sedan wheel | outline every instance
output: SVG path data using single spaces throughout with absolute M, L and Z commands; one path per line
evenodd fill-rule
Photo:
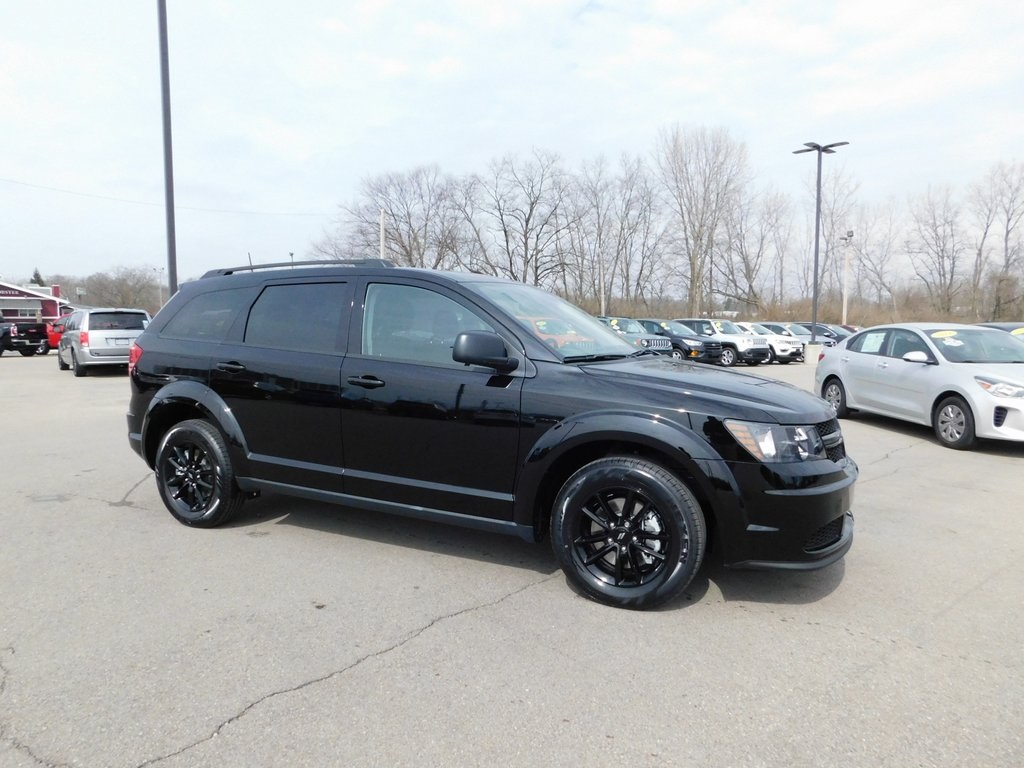
M 838 418 L 845 418 L 850 414 L 847 405 L 845 390 L 839 379 L 832 377 L 827 380 L 822 389 L 822 396 L 832 407 L 835 413 Z
M 960 397 L 952 396 L 940 402 L 934 413 L 933 424 L 935 433 L 940 442 L 947 447 L 963 450 L 971 448 L 976 440 L 974 420 L 969 407 Z
M 164 436 L 157 453 L 155 468 L 158 491 L 166 507 L 176 519 L 186 525 L 197 527 L 214 527 L 228 520 L 242 504 L 244 497 L 235 482 L 233 471 L 224 439 L 216 428 L 206 421 L 195 419 L 182 422 L 174 427 Z
M 551 519 L 552 546 L 570 583 L 588 597 L 613 606 L 638 609 L 656 606 L 676 597 L 690 583 L 702 562 L 706 538 L 705 519 L 696 498 L 679 478 L 660 465 L 642 459 L 620 456 L 600 459 L 585 466 L 572 475 L 558 494 Z

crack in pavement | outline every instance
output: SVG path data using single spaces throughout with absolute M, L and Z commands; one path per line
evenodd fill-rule
M 0 742 L 8 745 L 14 750 L 27 756 L 35 763 L 46 768 L 70 768 L 70 764 L 50 762 L 37 755 L 30 746 L 20 741 L 8 732 L 8 725 L 0 719 Z M 5 694 L 10 671 L 4 663 L 4 656 L 13 656 L 17 653 L 12 645 L 0 649 L 0 699 Z
M 434 618 L 423 626 L 410 632 L 403 638 L 390 646 L 367 654 L 343 668 L 294 686 L 269 693 L 249 704 L 236 714 L 221 723 L 207 736 L 183 747 L 175 752 L 147 760 L 139 764 L 135 768 L 146 768 L 172 758 L 180 756 L 195 748 L 213 740 L 232 724 L 240 720 L 257 707 L 270 700 L 283 695 L 294 693 L 341 676 L 371 660 L 382 657 L 402 648 L 441 622 L 497 605 L 509 599 L 560 576 L 560 571 L 523 586 L 491 601 L 474 605 Z

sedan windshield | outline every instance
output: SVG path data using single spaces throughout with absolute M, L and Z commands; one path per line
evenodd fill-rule
M 979 328 L 965 328 L 963 329 L 929 329 L 925 333 L 943 356 L 950 362 L 961 363 L 1011 363 L 1024 364 L 1024 341 L 1004 332 Z
M 528 285 L 503 282 L 478 284 L 476 288 L 483 295 L 514 317 L 521 327 L 555 351 L 561 358 L 592 359 L 604 359 L 630 356 L 636 351 L 636 347 L 607 325 L 570 303 L 554 295 Z

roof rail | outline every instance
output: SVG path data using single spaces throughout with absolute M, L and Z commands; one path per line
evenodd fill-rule
M 250 264 L 233 267 L 210 270 L 203 274 L 201 278 L 229 275 L 238 272 L 251 272 L 267 269 L 279 269 L 312 266 L 326 267 L 335 266 L 354 266 L 388 268 L 392 268 L 396 266 L 392 261 L 376 258 L 368 259 L 334 260 L 320 260 L 291 262 L 293 261 L 261 264 Z

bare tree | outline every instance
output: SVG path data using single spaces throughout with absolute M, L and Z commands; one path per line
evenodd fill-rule
M 856 236 L 852 243 L 856 259 L 857 285 L 867 284 L 872 289 L 874 303 L 891 308 L 890 320 L 899 320 L 897 297 L 899 266 L 897 262 L 897 245 L 900 241 L 901 227 L 899 208 L 894 199 L 875 207 L 862 206 L 857 209 L 853 219 Z
M 344 209 L 336 231 L 314 246 L 314 252 L 326 258 L 373 257 L 381 253 L 381 216 L 383 216 L 383 255 L 404 266 L 444 269 L 454 268 L 457 261 L 455 253 L 456 232 L 462 220 L 453 200 L 454 179 L 443 174 L 437 166 L 427 166 L 405 173 L 388 174 L 363 181 L 360 200 Z
M 972 298 L 978 298 L 987 255 L 985 249 L 987 240 L 994 228 L 999 239 L 998 265 L 992 278 L 993 292 L 990 311 L 983 312 L 978 299 L 975 303 L 976 317 L 986 315 L 994 319 L 1002 317 L 1004 308 L 1019 301 L 1017 288 L 1019 281 L 1014 273 L 1021 266 L 1022 244 L 1020 227 L 1024 214 L 1024 163 L 1010 163 L 1000 162 L 993 167 L 983 181 L 971 187 L 969 205 L 979 232 L 975 246 L 975 266 L 972 276 Z
M 562 209 L 566 196 L 566 180 L 556 155 L 537 150 L 525 162 L 511 155 L 492 163 L 488 177 L 474 177 L 461 187 L 459 207 L 470 230 L 469 240 L 479 261 L 474 266 L 480 270 L 504 276 L 517 281 L 541 285 L 553 284 L 561 271 L 557 243 L 569 221 Z
M 719 242 L 719 254 L 714 261 L 719 278 L 716 282 L 719 295 L 758 310 L 765 306 L 765 294 L 772 290 L 774 279 L 768 275 L 781 267 L 782 255 L 776 248 L 788 238 L 788 200 L 778 192 L 769 191 L 760 196 L 748 195 L 745 191 L 737 194 L 735 205 L 730 208 L 724 220 L 724 233 Z
M 684 131 L 677 126 L 660 136 L 656 157 L 660 178 L 671 207 L 676 240 L 684 264 L 677 271 L 687 284 L 687 313 L 700 315 L 710 303 L 713 292 L 711 263 L 715 252 L 715 240 L 731 206 L 735 205 L 736 194 L 748 181 L 746 145 L 735 142 L 724 129 L 710 130 L 703 128 Z
M 118 307 L 145 308 L 152 312 L 159 304 L 158 294 L 159 290 L 158 276 L 152 268 L 119 266 L 109 273 L 94 273 L 82 281 L 82 303 L 96 307 Z
M 967 247 L 965 233 L 961 230 L 959 206 L 953 200 L 951 191 L 947 186 L 938 190 L 929 187 L 927 194 L 911 203 L 912 240 L 908 241 L 907 248 L 915 273 L 924 285 L 933 309 L 946 317 L 952 316 L 954 309 L 954 301 L 961 288 L 959 277 L 964 253 Z

